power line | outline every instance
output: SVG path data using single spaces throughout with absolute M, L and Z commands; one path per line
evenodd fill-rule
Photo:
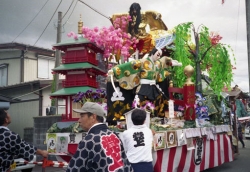
M 49 0 L 47 0 L 40 10 L 39 11 L 34 17 L 22 31 L 18 34 L 12 42 L 13 42 L 24 32 L 27 28 L 34 20 L 39 14 L 42 10 Z
M 43 31 L 37 40 L 33 45 L 34 46 L 38 41 L 41 37 L 47 28 L 55 14 L 60 5 L 62 1 L 63 0 L 61 0 L 53 14 L 51 18 Z
M 68 21 L 74 11 L 77 4 L 77 0 L 75 4 L 75 5 L 71 13 L 66 21 L 63 25 L 64 26 Z
M 93 8 L 87 4 L 80 0 L 77 1 L 79 1 L 90 8 L 91 9 L 104 17 L 110 20 L 110 17 L 105 16 L 105 15 L 98 11 Z
M 74 1 L 75 0 L 72 0 L 72 1 L 68 9 L 64 15 L 63 15 L 62 19 L 65 17 L 72 5 Z

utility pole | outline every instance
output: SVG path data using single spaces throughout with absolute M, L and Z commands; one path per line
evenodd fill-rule
M 59 11 L 58 13 L 58 17 L 57 32 L 57 39 L 56 43 L 60 43 L 61 42 L 62 24 L 62 12 Z M 60 65 L 61 57 L 61 51 L 57 49 L 56 50 L 56 55 L 55 68 L 59 66 Z M 59 74 L 55 74 L 56 76 L 56 90 L 58 90 L 59 82 Z
M 249 85 L 249 94 L 250 92 L 250 42 L 249 44 L 250 38 L 250 34 L 249 36 L 250 30 L 250 24 L 249 26 L 250 22 L 250 10 L 249 12 L 250 8 L 249 10 L 250 6 L 250 2 L 249 0 L 245 0 L 246 12 L 246 23 L 247 39 L 247 44 L 248 60 L 248 73 L 249 81 L 248 79 Z
M 62 12 L 59 11 L 58 14 L 57 32 L 57 38 L 56 43 L 60 43 L 61 41 L 62 25 Z M 52 93 L 58 90 L 59 84 L 59 74 L 55 73 L 57 74 L 54 74 L 52 86 Z M 59 66 L 61 61 L 61 51 L 57 49 L 56 48 L 55 57 L 56 57 L 55 64 L 55 68 Z M 57 99 L 55 99 L 51 101 L 55 103 L 52 103 L 52 106 L 55 106 L 58 111 L 58 103 Z

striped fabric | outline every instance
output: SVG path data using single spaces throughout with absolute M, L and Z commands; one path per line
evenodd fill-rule
M 153 158 L 154 172 L 197 172 L 202 171 L 206 169 L 215 167 L 220 165 L 224 163 L 233 161 L 233 153 L 230 140 L 228 134 L 217 134 L 217 140 L 208 140 L 204 136 L 203 139 L 202 146 L 197 147 L 196 144 L 197 141 L 195 139 L 193 140 L 196 150 L 195 149 L 188 151 L 186 145 L 179 147 L 168 148 L 154 152 L 153 153 Z M 201 152 L 201 162 L 200 160 L 197 166 L 195 163 L 195 159 L 197 159 L 197 150 Z

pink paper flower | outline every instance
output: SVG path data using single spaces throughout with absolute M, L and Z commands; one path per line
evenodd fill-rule
M 90 41 L 95 43 L 98 47 L 104 50 L 104 58 L 108 58 L 112 55 L 118 55 L 118 52 L 122 53 L 120 55 L 124 57 L 127 61 L 127 59 L 130 55 L 129 51 L 130 47 L 132 47 L 139 41 L 135 38 L 132 38 L 131 35 L 125 32 L 125 29 L 128 23 L 131 19 L 131 16 L 127 17 L 123 16 L 124 17 L 118 18 L 114 21 L 114 26 L 110 26 L 109 28 L 104 27 L 99 29 L 100 28 L 95 27 L 94 29 L 90 29 L 86 27 L 82 27 L 82 33 L 83 33 L 85 38 L 86 38 Z

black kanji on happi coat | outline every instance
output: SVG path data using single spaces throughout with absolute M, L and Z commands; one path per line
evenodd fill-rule
M 144 133 L 142 132 L 135 132 L 133 135 L 134 141 L 136 141 L 136 145 L 135 143 L 134 147 L 145 146 L 144 140 L 145 138 L 144 137 Z

